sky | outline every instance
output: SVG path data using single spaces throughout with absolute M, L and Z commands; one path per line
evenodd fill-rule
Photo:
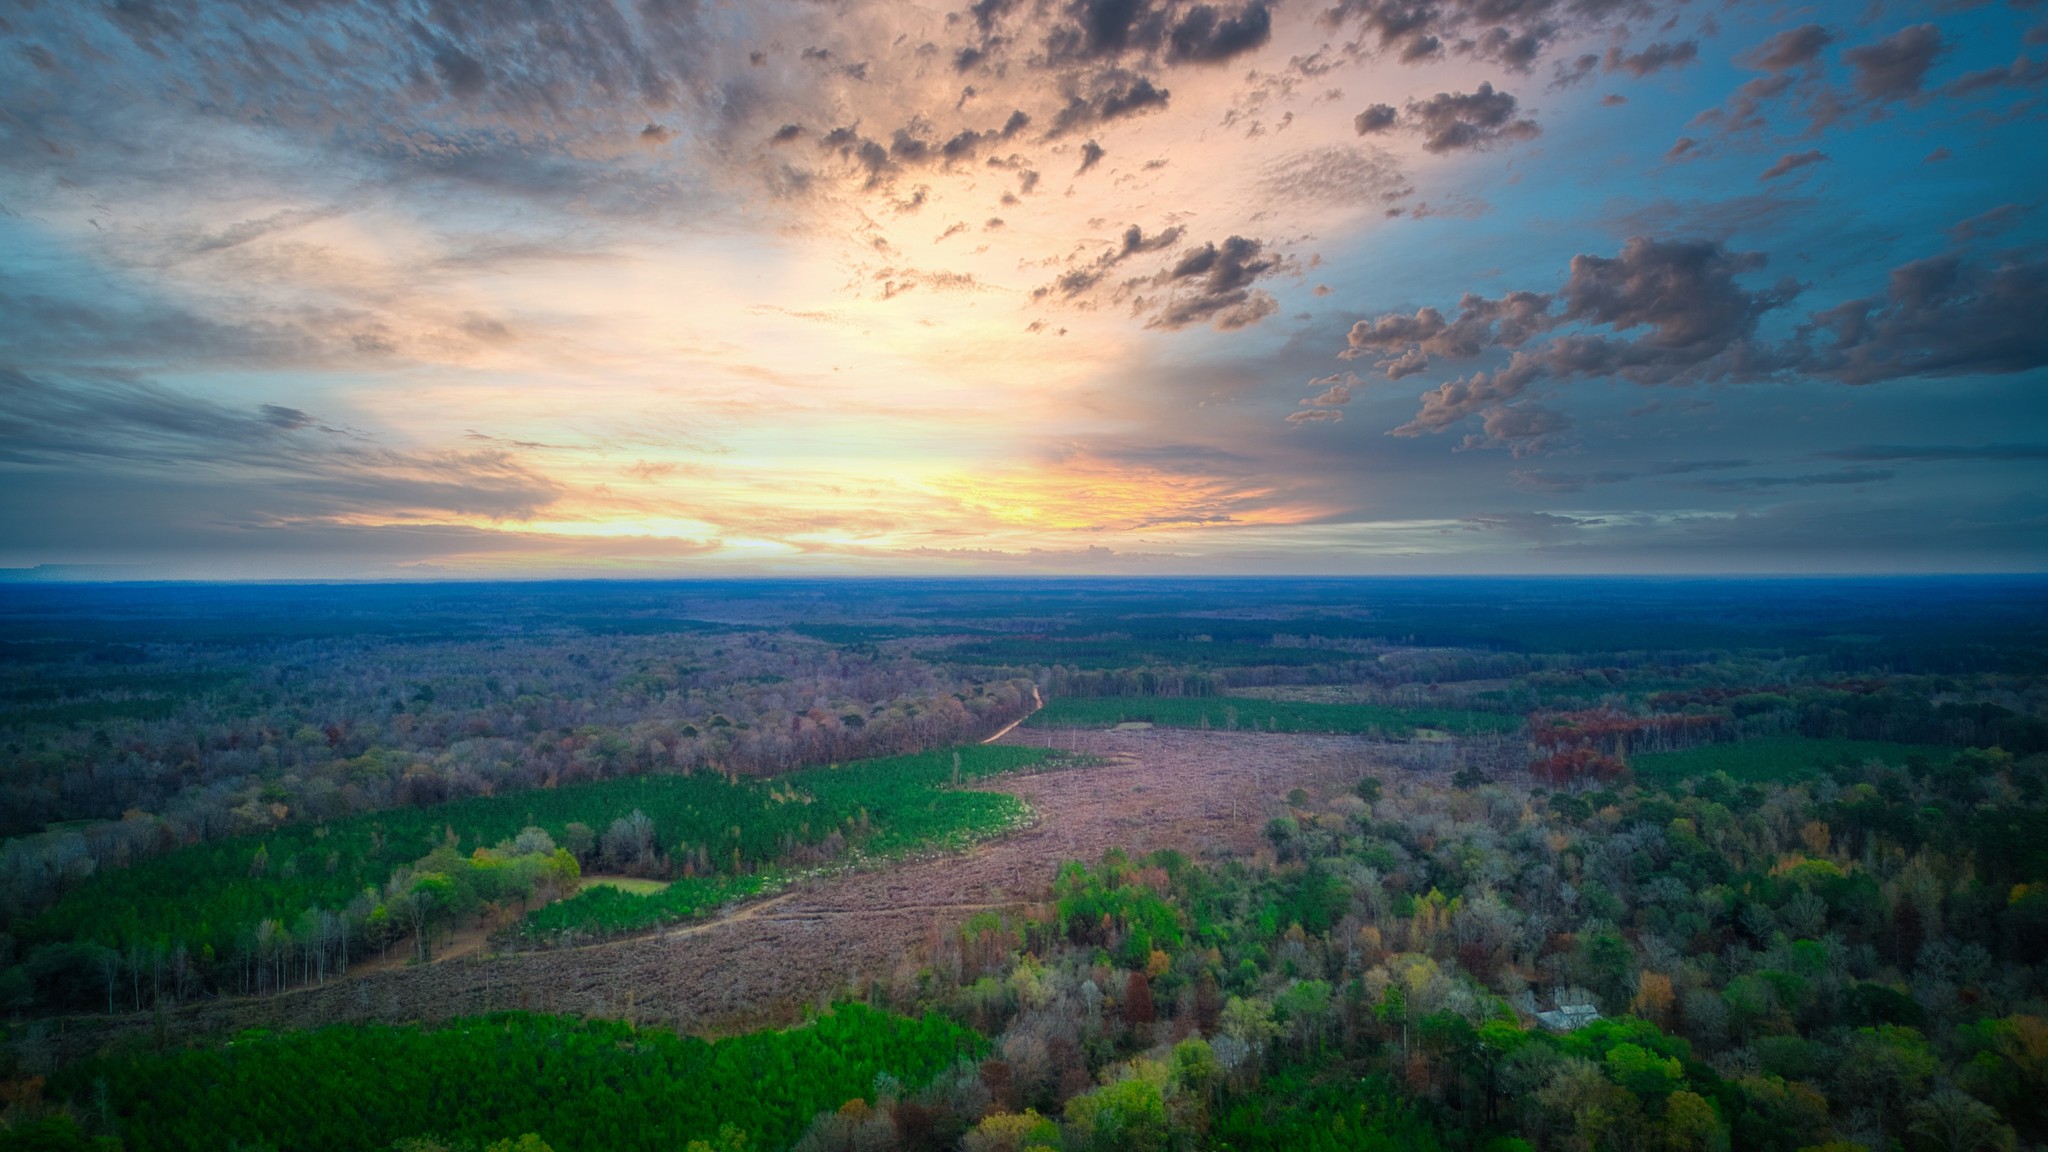
M 956 6 L 880 0 L 230 0 L 19 0 L 0 4 L 0 566 L 158 578 L 374 578 L 900 574 L 2038 572 L 2048 559 L 2048 3 L 1658 3 L 1621 0 L 977 0 Z

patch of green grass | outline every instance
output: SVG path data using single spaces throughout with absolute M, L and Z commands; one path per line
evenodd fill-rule
M 1419 727 L 1457 733 L 1506 732 L 1520 727 L 1520 716 L 1451 709 L 1397 708 L 1374 705 L 1295 702 L 1233 697 L 1157 698 L 1141 697 L 1067 697 L 1051 700 L 1025 723 L 1031 727 L 1107 727 L 1126 722 L 1146 722 L 1165 727 L 1305 733 L 1375 734 L 1398 738 L 1411 737 Z
M 1829 738 L 1771 737 L 1724 744 L 1712 744 L 1674 752 L 1652 753 L 1631 757 L 1630 765 L 1638 781 L 1647 784 L 1665 784 L 1721 772 L 1742 783 L 1791 782 L 1809 778 L 1828 767 L 1844 763 L 1857 764 L 1873 758 L 1901 765 L 1909 755 L 1921 755 L 1933 760 L 1947 760 L 1955 750 L 1936 746 Z
M 624 893 L 636 895 L 645 895 L 661 891 L 668 886 L 667 882 L 642 878 L 615 876 L 585 877 L 582 885 L 586 889 L 594 887 L 608 887 Z

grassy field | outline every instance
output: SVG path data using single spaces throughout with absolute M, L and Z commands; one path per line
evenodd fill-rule
M 1933 746 L 1871 741 L 1793 737 L 1771 737 L 1726 744 L 1712 744 L 1681 751 L 1638 755 L 1629 761 L 1637 779 L 1646 784 L 1663 784 L 1722 771 L 1741 783 L 1791 782 L 1809 777 L 1825 768 L 1846 762 L 1857 764 L 1873 758 L 1897 765 L 1915 753 L 1933 760 L 1946 760 L 1955 750 Z
M 583 887 L 587 889 L 593 887 L 608 887 L 624 893 L 636 895 L 646 895 L 664 890 L 669 885 L 664 881 L 622 876 L 585 876 L 582 881 Z
M 712 1042 L 624 1022 L 510 1013 L 454 1019 L 438 1026 L 347 1025 L 308 1031 L 243 1033 L 225 1045 L 170 1052 L 115 1055 L 70 1067 L 55 1084 L 60 1096 L 103 1101 L 132 1152 L 180 1149 L 273 1149 L 279 1152 L 382 1152 L 401 1139 L 429 1135 L 462 1149 L 533 1132 L 559 1152 L 681 1151 L 689 1140 L 717 1140 L 721 1125 L 732 1124 L 752 1138 L 744 1146 L 765 1151 L 788 1147 L 819 1111 L 875 1096 L 878 1073 L 918 1087 L 960 1058 L 974 1059 L 987 1049 L 982 1037 L 937 1015 L 911 1019 L 849 1003 L 803 1027 L 743 1034 Z
M 1458 733 L 1507 732 L 1520 727 L 1520 716 L 1449 709 L 1410 709 L 1361 704 L 1314 703 L 1233 697 L 1158 698 L 1146 697 L 1067 697 L 1050 700 L 1025 723 L 1030 727 L 1105 727 L 1127 722 L 1148 722 L 1159 726 L 1302 733 L 1374 734 L 1404 739 L 1419 729 L 1434 729 Z

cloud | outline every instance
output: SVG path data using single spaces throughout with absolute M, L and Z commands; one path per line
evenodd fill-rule
M 1666 68 L 1680 68 L 1695 61 L 1698 55 L 1698 42 L 1689 40 L 1680 42 L 1654 42 L 1633 55 L 1626 52 L 1619 46 L 1610 47 L 1603 62 L 1606 73 L 1625 72 L 1637 78 L 1641 78 Z
M 1686 482 L 1691 486 L 1720 492 L 1748 492 L 1787 488 L 1824 487 L 1867 484 L 1888 481 L 1894 477 L 1894 472 L 1882 469 L 1855 468 L 1828 473 L 1773 477 L 1752 477 L 1708 479 Z
M 1391 156 L 1371 146 L 1332 146 L 1297 152 L 1278 159 L 1263 171 L 1256 187 L 1263 201 L 1291 207 L 1323 208 L 1387 207 L 1411 195 L 1414 191 Z
M 1601 526 L 1607 523 L 1603 518 L 1583 518 L 1538 511 L 1517 511 L 1513 512 L 1483 513 L 1461 518 L 1460 522 L 1471 532 L 1500 532 L 1538 543 L 1551 543 L 1574 534 L 1574 530 Z
M 1451 54 L 1494 63 L 1525 74 L 1554 42 L 1583 38 L 1644 10 L 1635 5 L 1597 0 L 1587 3 L 1576 0 L 1518 0 L 1514 3 L 1490 3 L 1483 0 L 1340 0 L 1323 15 L 1324 23 L 1337 28 L 1355 28 L 1360 38 L 1351 51 L 1372 51 L 1410 65 Z
M 1307 407 L 1326 408 L 1347 405 L 1352 399 L 1354 390 L 1363 384 L 1354 374 L 1346 373 L 1341 376 L 1335 374 L 1310 381 L 1310 387 L 1323 387 L 1324 391 L 1314 396 L 1300 401 L 1301 406 Z
M 1978 215 L 1962 220 L 1949 230 L 1951 237 L 1959 243 L 1965 243 L 1998 235 L 2010 229 L 2035 209 L 2036 205 L 2013 203 L 2005 203 Z
M 327 428 L 300 409 L 270 403 L 245 411 L 123 375 L 105 374 L 56 379 L 0 368 L 0 461 L 31 467 L 41 474 L 140 489 L 234 487 L 250 512 L 280 523 L 369 515 L 397 519 L 424 520 L 479 516 L 494 519 L 525 520 L 564 495 L 564 488 L 527 467 L 511 452 L 495 448 L 469 452 L 408 452 L 385 448 L 363 437 Z M 119 532 L 120 504 L 108 504 L 109 531 Z
M 1262 242 L 1232 235 L 1221 246 L 1211 242 L 1183 254 L 1171 267 L 1154 277 L 1152 284 L 1166 289 L 1166 298 L 1158 303 L 1146 327 L 1172 329 L 1208 322 L 1221 331 L 1249 326 L 1278 310 L 1278 303 L 1267 293 L 1253 289 L 1255 281 L 1286 266 L 1283 258 L 1266 253 Z
M 1084 143 L 1082 150 L 1082 161 L 1075 175 L 1083 174 L 1087 172 L 1099 163 L 1107 153 L 1096 141 L 1091 139 Z
M 1933 23 L 1908 27 L 1884 39 L 1848 50 L 1843 56 L 1855 70 L 1854 87 L 1861 96 L 1874 101 L 1896 101 L 1921 95 L 1924 77 L 1945 48 L 1940 31 Z
M 1903 377 L 2017 373 L 2048 366 L 2048 327 L 2040 318 L 2048 314 L 2048 259 L 2004 263 L 1989 267 L 1965 263 L 1960 256 L 1947 255 L 1914 261 L 1893 270 L 1886 295 L 1849 301 L 1814 316 L 1814 327 L 1831 335 L 1834 343 L 1813 353 L 1812 367 L 1847 383 L 1862 384 Z
M 1759 182 L 1773 180 L 1789 173 L 1827 160 L 1829 156 L 1818 150 L 1809 150 L 1804 152 L 1782 156 L 1759 176 Z
M 1506 367 L 1450 381 L 1423 395 L 1419 413 L 1390 434 L 1408 436 L 1444 432 L 1475 413 L 1489 415 L 1485 443 L 1521 441 L 1535 445 L 1563 430 L 1547 416 L 1524 419 L 1508 414 L 1530 386 L 1539 380 L 1609 375 L 1641 384 L 1751 377 L 1776 365 L 1770 353 L 1755 344 L 1759 319 L 1798 293 L 1787 280 L 1762 291 L 1745 288 L 1737 278 L 1764 268 L 1763 254 L 1730 251 L 1717 241 L 1629 240 L 1618 257 L 1575 256 L 1564 288 L 1555 295 L 1516 291 L 1494 300 L 1467 293 L 1455 321 L 1430 307 L 1409 315 L 1391 313 L 1355 323 L 1347 337 L 1346 356 L 1379 354 L 1402 366 L 1418 353 L 1466 361 L 1497 350 L 1511 353 Z M 1561 329 L 1569 330 L 1537 345 L 1535 337 Z M 1639 330 L 1644 334 L 1629 340 L 1616 337 Z
M 1399 111 L 1391 105 L 1383 104 L 1374 104 L 1358 114 L 1354 119 L 1354 128 L 1357 134 L 1362 136 L 1389 131 L 1395 127 L 1399 118 Z
M 1985 444 L 1981 445 L 1867 445 L 1819 453 L 1825 457 L 1854 462 L 1994 462 L 2048 460 L 2048 444 Z
M 1955 97 L 1969 96 L 1981 91 L 2002 87 L 2029 87 L 2048 81 L 2048 60 L 2033 60 L 2020 55 L 2011 64 L 1974 71 L 1957 78 L 1941 90 L 1946 94 Z
M 1412 354 L 1435 355 L 1453 359 L 1469 359 L 1492 347 L 1516 347 L 1551 324 L 1549 312 L 1555 298 L 1548 294 L 1512 292 L 1496 300 L 1467 292 L 1460 300 L 1456 320 L 1448 320 L 1438 309 L 1424 307 L 1411 316 L 1391 313 L 1355 323 L 1347 335 L 1346 359 L 1372 353 L 1401 357 Z M 1400 374 L 1390 373 L 1390 378 L 1398 379 Z
M 1818 123 L 1840 116 L 1839 100 L 1828 91 L 1823 76 L 1821 51 L 1834 42 L 1833 34 L 1818 24 L 1809 24 L 1782 31 L 1737 57 L 1740 66 L 1768 74 L 1745 82 L 1718 108 L 1705 111 L 1693 120 L 1694 125 L 1717 127 L 1725 133 L 1754 132 L 1766 128 L 1764 109 L 1768 102 L 1790 95 L 1803 102 L 1808 115 Z
M 1834 41 L 1833 35 L 1820 24 L 1808 24 L 1776 33 L 1762 44 L 1744 54 L 1740 61 L 1748 68 L 1775 73 L 1806 67 L 1817 61 L 1822 50 Z
M 1490 83 L 1483 83 L 1472 93 L 1441 93 L 1422 101 L 1409 101 L 1407 111 L 1413 127 L 1424 136 L 1424 149 L 1435 154 L 1492 147 L 1500 143 L 1533 139 L 1541 133 L 1533 120 L 1515 118 L 1517 99 L 1509 93 L 1495 91 Z
M 1096 73 L 1088 80 L 1086 90 L 1068 93 L 1066 103 L 1055 115 L 1047 134 L 1049 138 L 1056 138 L 1080 129 L 1165 108 L 1170 100 L 1170 91 L 1156 86 L 1150 78 L 1116 69 Z
M 1481 433 L 1466 436 L 1459 446 L 1461 451 L 1479 448 L 1508 447 L 1517 459 L 1547 450 L 1554 439 L 1571 428 L 1574 422 L 1567 415 L 1535 404 L 1524 403 L 1512 405 L 1495 405 L 1484 410 Z
M 1391 430 L 1388 434 L 1399 437 L 1413 437 L 1446 431 L 1473 414 L 1498 408 L 1520 396 L 1526 385 L 1526 380 L 1478 371 L 1468 378 L 1451 380 L 1421 396 L 1421 408 L 1412 420 Z
M 1168 59 L 1175 61 L 1213 63 L 1225 61 L 1264 45 L 1270 39 L 1272 18 L 1270 7 L 1263 3 L 1252 3 L 1233 14 L 1226 15 L 1218 8 L 1207 4 L 1197 5 L 1186 12 L 1170 33 Z
M 1663 241 L 1640 237 L 1629 240 L 1618 257 L 1574 256 L 1566 284 L 1558 294 L 1513 293 L 1496 300 L 1467 294 L 1454 321 L 1433 308 L 1370 317 L 1352 325 L 1343 358 L 1378 355 L 1391 371 L 1431 356 L 1458 361 L 1506 352 L 1506 366 L 1453 379 L 1422 395 L 1418 414 L 1390 434 L 1407 437 L 1446 431 L 1476 413 L 1488 415 L 1487 443 L 1517 439 L 1518 429 L 1536 428 L 1499 415 L 1524 403 L 1524 393 L 1539 380 L 1610 377 L 1645 385 L 1776 378 L 1806 373 L 1858 385 L 1905 377 L 2017 373 L 2047 366 L 2048 261 L 1972 265 L 1953 255 L 1914 261 L 1893 270 L 1886 296 L 1855 299 L 1811 315 L 1791 339 L 1774 345 L 1758 338 L 1760 320 L 1798 297 L 1800 285 L 1788 279 L 1754 290 L 1739 279 L 1765 269 L 1762 253 L 1732 251 L 1717 241 Z
M 1289 413 L 1284 419 L 1291 424 L 1328 423 L 1342 422 L 1343 412 L 1330 408 L 1310 408 Z
M 1056 296 L 1061 299 L 1073 299 L 1093 288 L 1113 269 L 1135 256 L 1166 250 L 1177 244 L 1186 232 L 1183 226 L 1170 227 L 1148 237 L 1139 225 L 1131 225 L 1122 234 L 1118 244 L 1102 251 L 1091 262 L 1065 272 L 1051 284 L 1039 287 L 1032 294 L 1034 301 Z
M 1705 471 L 1720 471 L 1750 467 L 1751 461 L 1736 459 L 1722 459 L 1652 463 L 1629 468 L 1582 473 L 1564 472 L 1542 469 L 1514 471 L 1511 475 L 1517 486 L 1532 490 L 1559 493 L 1577 492 L 1589 487 L 1621 484 L 1645 477 L 1659 477 L 1688 474 Z

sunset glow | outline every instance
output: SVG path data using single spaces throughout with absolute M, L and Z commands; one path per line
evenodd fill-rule
M 1489 21 L 1475 5 L 1423 6 L 1412 29 L 1381 5 L 719 5 L 325 6 L 291 17 L 196 1 L 30 7 L 6 19 L 0 210 L 0 565 L 102 564 L 158 576 L 986 571 L 1830 570 L 2039 567 L 2048 516 L 2041 425 L 2048 308 L 2039 12 L 1995 5 L 1933 16 L 1913 5 L 1811 9 L 1562 6 Z

